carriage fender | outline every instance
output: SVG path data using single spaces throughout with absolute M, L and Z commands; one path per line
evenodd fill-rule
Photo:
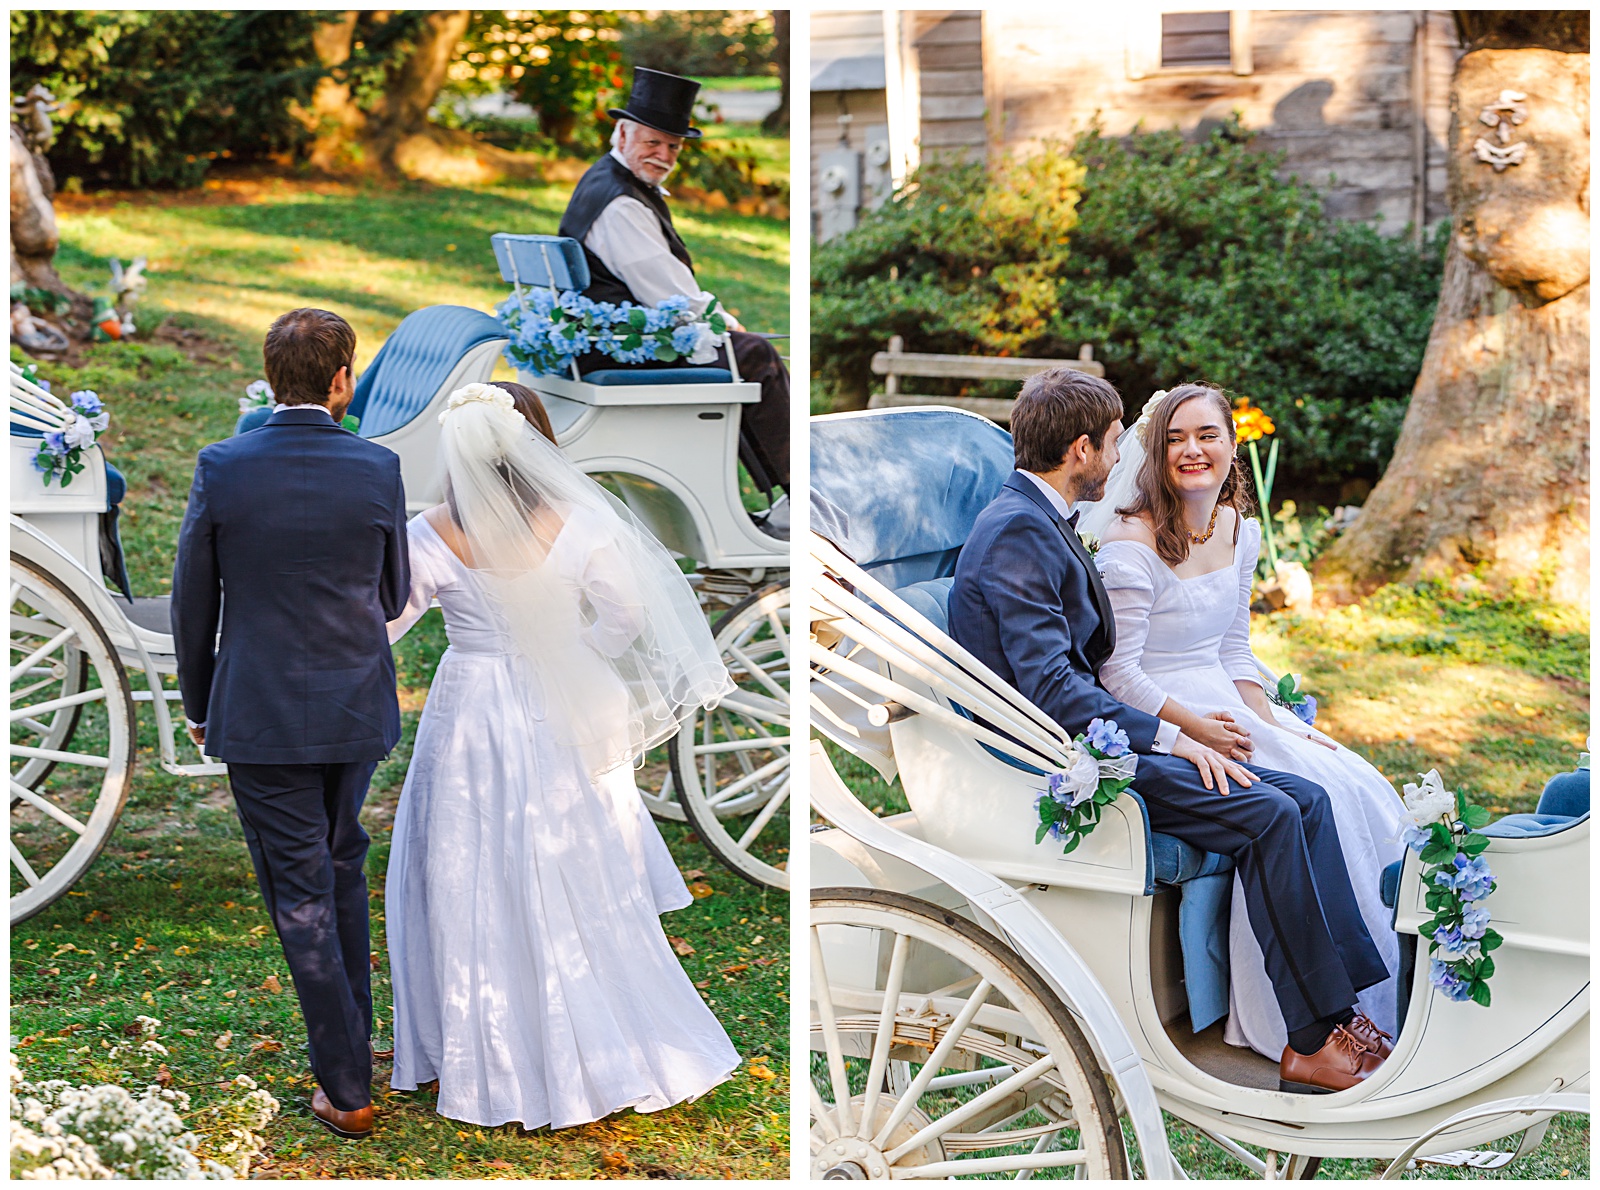
M 1149 1179 L 1181 1178 L 1170 1152 L 1155 1092 L 1132 1039 L 1103 989 L 1083 960 L 1028 900 L 1001 880 L 942 849 L 902 833 L 875 817 L 853 796 L 836 773 L 820 741 L 811 742 L 812 809 L 868 849 L 880 851 L 917 868 L 962 896 L 972 907 L 994 921 L 1010 944 L 1051 987 L 1085 1025 L 1085 1032 L 1121 1096 L 1140 1145 Z

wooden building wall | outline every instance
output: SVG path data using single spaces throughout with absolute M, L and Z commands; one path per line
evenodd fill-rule
M 1097 117 L 1108 135 L 1125 135 L 1137 126 L 1196 132 L 1238 110 L 1262 147 L 1285 153 L 1285 170 L 1324 190 L 1330 215 L 1372 221 L 1392 235 L 1411 223 L 1419 195 L 1415 177 L 1421 165 L 1424 223 L 1431 224 L 1447 215 L 1445 153 L 1450 78 L 1459 52 L 1449 11 L 1261 10 L 1246 14 L 1243 51 L 1230 68 L 1159 68 L 1159 17 L 1111 6 L 1043 6 L 907 11 L 908 67 L 920 88 L 918 141 L 923 156 L 980 154 L 998 147 L 1025 152 L 1047 139 L 1069 140 Z M 839 143 L 839 105 L 852 112 L 849 143 L 856 148 L 866 123 L 883 119 L 882 91 L 812 94 L 813 155 Z M 881 14 L 813 13 L 813 53 L 856 25 L 857 50 L 875 33 L 882 53 Z

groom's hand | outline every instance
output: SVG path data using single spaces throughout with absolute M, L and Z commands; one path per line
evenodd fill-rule
M 1181 732 L 1171 751 L 1172 755 L 1188 760 L 1197 766 L 1204 787 L 1226 794 L 1230 792 L 1229 777 L 1242 788 L 1247 788 L 1254 784 L 1258 778 L 1238 764 L 1211 748 Z
M 1247 731 L 1237 723 L 1228 712 L 1220 711 L 1206 714 L 1193 730 L 1192 735 L 1199 743 L 1235 761 L 1248 762 L 1253 752 L 1254 745 Z

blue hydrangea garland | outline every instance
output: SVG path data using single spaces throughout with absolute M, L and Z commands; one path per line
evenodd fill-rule
M 692 313 L 688 296 L 674 295 L 653 307 L 592 301 L 574 290 L 557 295 L 547 289 L 532 289 L 514 294 L 496 307 L 495 314 L 510 338 L 503 355 L 512 366 L 544 376 L 569 372 L 571 359 L 594 351 L 624 365 L 685 360 L 698 364 L 711 363 L 729 327 L 715 298 L 702 316 Z

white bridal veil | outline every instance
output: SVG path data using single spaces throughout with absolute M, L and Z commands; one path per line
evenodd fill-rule
M 507 628 L 512 645 L 526 662 L 545 726 L 559 742 L 577 748 L 594 775 L 630 762 L 674 734 L 699 707 L 714 705 L 734 689 L 696 598 L 672 557 L 624 505 L 573 464 L 517 412 L 510 393 L 493 385 L 471 384 L 451 395 L 441 415 L 441 450 L 451 511 L 465 538 L 468 562 Z

